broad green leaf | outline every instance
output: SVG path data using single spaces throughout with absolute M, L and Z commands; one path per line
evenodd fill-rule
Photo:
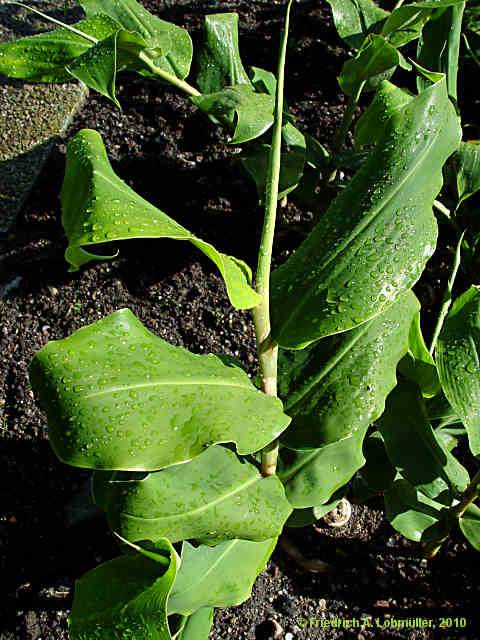
M 409 326 L 420 305 L 410 290 L 385 312 L 372 320 L 350 331 L 318 341 L 311 348 L 300 351 L 280 351 L 278 377 L 279 397 L 283 400 L 285 412 L 293 418 L 291 425 L 283 434 L 281 440 L 285 446 L 299 451 L 319 448 L 347 437 L 358 430 L 362 431 L 383 413 L 386 398 L 395 385 L 397 364 L 407 350 Z
M 366 461 L 360 472 L 361 478 L 373 492 L 373 494 L 382 493 L 390 487 L 395 479 L 396 471 L 388 457 L 385 447 L 385 443 L 379 431 L 375 431 L 364 439 L 363 446 L 363 451 Z
M 447 533 L 444 521 L 444 516 L 447 511 L 443 505 L 429 498 L 419 491 L 404 479 L 398 478 L 385 494 L 385 504 L 387 518 L 392 526 L 400 533 L 407 538 L 418 542 L 440 539 Z
M 339 488 L 344 486 L 354 474 L 365 462 L 362 452 L 362 443 L 367 428 L 355 431 L 351 436 L 307 453 L 290 451 L 282 449 L 282 464 L 278 474 L 285 487 L 285 491 L 290 504 L 297 509 L 313 507 L 327 502 Z
M 394 113 L 404 108 L 413 97 L 409 92 L 394 85 L 388 81 L 383 81 L 377 91 L 371 103 L 356 123 L 354 136 L 355 144 L 355 148 L 359 150 L 360 146 L 375 144 L 381 134 L 386 123 Z
M 93 46 L 67 66 L 68 72 L 77 79 L 85 83 L 88 87 L 97 91 L 109 98 L 119 107 L 121 107 L 115 95 L 115 84 L 117 71 L 125 69 L 135 70 L 140 69 L 141 65 L 138 55 L 146 46 L 145 40 L 137 34 L 120 29 L 115 33 Z
M 459 525 L 462 532 L 465 537 L 476 550 L 480 552 L 480 508 L 474 504 L 470 504 L 467 510 L 459 520 Z
M 62 211 L 62 221 L 69 243 L 66 255 L 72 266 L 70 270 L 77 270 L 82 264 L 99 257 L 84 250 L 79 254 L 78 249 L 95 243 L 143 237 L 158 238 L 162 237 L 190 241 L 215 263 L 225 281 L 229 297 L 233 305 L 238 308 L 249 308 L 257 305 L 260 298 L 251 287 L 251 271 L 245 263 L 217 251 L 212 245 L 199 239 L 164 213 L 139 196 L 115 174 L 109 162 L 101 137 L 95 130 L 81 130 L 68 143 L 66 171 L 61 193 Z
M 383 438 L 389 458 L 400 473 L 414 488 L 429 498 L 450 506 L 456 495 L 464 491 L 468 485 L 469 479 L 467 471 L 446 448 L 428 422 L 423 401 L 417 387 L 409 383 L 404 383 L 397 386 L 388 398 L 386 410 L 376 425 Z M 412 456 L 412 446 L 416 454 Z
M 4 75 L 14 78 L 20 78 L 31 81 L 54 82 L 64 82 L 72 79 L 65 67 L 92 47 L 93 42 L 65 28 L 61 28 L 52 31 L 33 36 L 18 39 L 12 42 L 0 43 L 0 75 Z M 108 16 L 101 14 L 76 23 L 75 28 L 98 40 L 102 40 L 109 37 L 119 29 L 119 25 Z
M 440 381 L 444 392 L 453 409 L 467 429 L 470 448 L 473 454 L 478 457 L 480 453 L 480 366 L 479 361 L 480 339 L 480 292 L 478 287 L 473 286 L 456 300 L 445 321 L 437 343 L 436 356 Z
M 238 13 L 222 13 L 205 16 L 203 35 L 204 40 L 198 56 L 198 65 L 197 84 L 203 94 L 217 93 L 227 86 L 238 85 L 247 85 L 251 88 L 251 83 L 241 61 L 238 40 Z
M 381 26 L 390 13 L 380 8 L 371 0 L 327 0 L 332 8 L 333 17 L 336 29 L 341 38 L 350 46 L 355 49 L 359 49 L 367 35 L 372 32 L 378 32 Z
M 431 206 L 442 185 L 442 165 L 458 146 L 461 132 L 455 111 L 447 95 L 445 78 L 430 87 L 392 115 L 374 149 L 355 176 L 328 209 L 317 226 L 289 259 L 272 273 L 271 292 L 272 337 L 280 346 L 290 349 L 301 349 L 319 338 L 348 330 L 376 316 L 389 307 L 400 294 L 416 282 L 435 247 L 437 227 Z
M 463 15 L 466 2 L 460 2 L 441 11 L 437 17 L 435 13 L 423 29 L 417 47 L 417 60 L 420 65 L 433 71 L 438 71 L 446 73 L 448 92 L 455 105 L 457 101 L 457 84 L 458 62 Z M 417 87 L 420 92 L 428 85 L 428 81 L 421 75 L 417 75 Z
M 186 618 L 184 626 L 176 638 L 178 640 L 208 640 L 213 622 L 214 612 L 214 607 L 205 607 L 200 609 L 199 609 Z
M 212 547 L 202 545 L 197 548 L 185 541 L 183 544 L 180 567 L 168 601 L 168 614 L 178 613 L 189 615 L 203 607 L 229 607 L 238 605 L 245 601 L 250 595 L 253 584 L 259 574 L 264 568 L 276 545 L 277 538 L 261 542 L 254 542 L 234 539 Z
M 395 68 L 401 62 L 401 54 L 381 36 L 369 35 L 356 57 L 347 61 L 344 65 L 341 73 L 338 77 L 338 81 L 342 91 L 348 95 L 355 94 L 362 83 L 365 83 L 365 90 L 374 90 L 381 82 L 385 80 L 384 73 L 392 74 Z
M 186 30 L 171 23 L 162 20 L 150 13 L 135 0 L 78 0 L 88 17 L 100 14 L 107 14 L 127 31 L 139 34 L 146 42 L 149 49 L 149 55 L 156 66 L 169 73 L 183 79 L 189 74 L 192 57 L 192 41 Z
M 105 563 L 90 571 L 76 582 L 73 606 L 69 621 L 69 637 L 73 640 L 170 640 L 166 610 L 166 603 L 179 566 L 178 556 L 168 540 L 162 539 L 148 550 L 142 548 Z
M 186 539 L 194 540 L 204 544 L 216 544 L 234 538 L 260 541 L 280 535 L 283 526 L 291 511 L 280 480 L 275 476 L 264 478 L 253 464 L 239 460 L 234 453 L 224 447 L 212 447 L 190 462 L 150 474 L 135 481 L 122 482 L 120 477 L 107 484 L 107 513 L 110 527 L 123 538 L 136 542 L 147 539 L 155 541 L 166 536 L 172 543 Z
M 236 113 L 236 122 L 234 134 L 231 143 L 238 144 L 257 138 L 271 127 L 274 119 L 273 114 L 274 101 L 272 97 L 266 94 L 256 93 L 250 85 L 241 84 L 223 88 L 221 91 L 190 98 L 192 102 L 204 112 L 215 117 L 226 118 L 233 123 Z
M 258 391 L 235 359 L 227 356 L 195 355 L 182 348 L 172 346 L 148 331 L 127 308 L 77 331 L 67 338 L 49 343 L 38 352 L 30 364 L 30 381 L 47 413 L 50 443 L 61 460 L 74 466 L 110 470 L 152 471 L 190 460 L 215 443 L 236 442 L 239 453 L 245 454 L 260 450 L 281 433 L 291 420 L 282 412 L 281 401 Z
M 452 157 L 452 164 L 455 169 L 458 197 L 457 209 L 468 198 L 480 189 L 480 141 L 469 141 L 467 142 L 461 142 L 459 148 Z
M 399 371 L 407 378 L 417 384 L 422 392 L 423 396 L 428 398 L 437 395 L 441 389 L 436 366 L 432 356 L 426 346 L 423 337 L 420 324 L 420 311 L 414 317 L 410 328 L 409 337 L 409 345 L 408 352 L 399 364 Z

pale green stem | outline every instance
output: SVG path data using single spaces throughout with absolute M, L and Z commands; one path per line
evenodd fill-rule
M 253 311 L 262 388 L 265 394 L 277 396 L 277 366 L 278 346 L 270 340 L 270 276 L 272 252 L 278 201 L 280 170 L 283 98 L 284 86 L 284 71 L 291 1 L 288 5 L 280 51 L 277 78 L 276 97 L 272 141 L 269 160 L 265 204 L 265 215 L 260 245 L 256 278 L 256 291 L 261 297 L 261 302 Z M 262 452 L 262 474 L 266 476 L 275 474 L 278 454 L 278 441 L 273 441 Z
M 457 245 L 454 263 L 452 270 L 443 299 L 442 305 L 433 336 L 429 351 L 430 355 L 433 355 L 444 321 L 448 313 L 452 300 L 452 290 L 461 260 L 461 247 L 466 230 L 462 234 Z
M 142 60 L 155 75 L 176 87 L 180 89 L 188 95 L 194 97 L 200 96 L 201 94 L 197 89 L 186 82 L 156 66 L 149 56 L 143 51 L 141 51 L 138 56 L 140 60 Z
M 351 124 L 355 110 L 357 106 L 362 91 L 365 84 L 364 80 L 358 87 L 356 92 L 349 97 L 345 111 L 340 125 L 335 134 L 332 144 L 330 158 L 333 158 L 341 149 L 344 143 L 346 136 Z M 337 169 L 333 168 L 324 179 L 320 182 L 320 195 L 329 190 L 329 183 L 333 182 L 337 173 Z M 315 209 L 312 224 L 313 227 L 319 222 L 320 218 L 324 212 L 324 207 Z
M 92 36 L 81 31 L 52 17 L 49 16 L 38 10 L 31 7 L 20 2 L 15 1 L 13 3 L 26 9 L 40 16 L 45 19 L 45 20 L 58 25 L 88 40 L 94 44 L 98 44 L 98 40 Z
M 449 510 L 448 517 L 447 534 L 439 540 L 433 540 L 425 544 L 423 548 L 423 555 L 428 558 L 433 558 L 448 537 L 453 526 L 462 516 L 469 507 L 479 495 L 480 475 L 480 470 L 479 470 L 463 493 L 459 503 Z
M 468 51 L 472 57 L 475 62 L 476 62 L 479 67 L 480 65 L 480 60 L 471 47 L 468 40 L 466 35 L 462 34 L 464 41 Z
M 331 154 L 332 157 L 339 153 L 344 143 L 346 136 L 351 124 L 355 110 L 357 106 L 362 91 L 365 85 L 365 81 L 362 81 L 358 87 L 355 93 L 351 94 L 348 100 L 346 109 L 341 123 L 335 134 L 332 145 Z M 329 182 L 335 178 L 336 172 L 335 168 L 329 176 Z

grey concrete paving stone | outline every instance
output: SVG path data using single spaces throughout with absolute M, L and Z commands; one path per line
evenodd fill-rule
M 38 176 L 46 160 L 56 138 L 64 133 L 74 114 L 82 105 L 87 94 L 87 88 L 77 83 L 53 84 L 38 83 L 29 84 L 16 80 L 0 77 L 0 233 L 6 233 L 15 222 L 16 217 Z M 34 14 L 6 0 L 0 0 L 0 42 L 10 41 L 14 39 L 52 29 L 53 25 L 49 25 Z M 75 22 L 80 16 L 77 11 L 70 11 L 65 18 L 63 11 L 63 0 L 54 0 L 47 2 L 31 2 L 32 6 L 67 22 Z

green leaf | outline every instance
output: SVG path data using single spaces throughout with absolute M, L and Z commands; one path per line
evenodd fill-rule
M 285 412 L 293 418 L 292 423 L 282 436 L 282 444 L 296 450 L 316 449 L 347 437 L 358 430 L 362 431 L 383 413 L 386 398 L 395 385 L 397 364 L 407 350 L 409 329 L 413 316 L 420 306 L 414 294 L 408 291 L 385 313 L 352 330 L 317 342 L 311 348 L 301 351 L 280 351 L 278 377 L 279 397 L 283 400 Z
M 386 410 L 376 425 L 384 440 L 388 455 L 393 464 L 405 479 L 416 489 L 428 497 L 449 506 L 457 495 L 465 490 L 469 482 L 469 477 L 466 470 L 446 448 L 428 422 L 423 401 L 417 387 L 409 383 L 404 383 L 397 386 L 388 398 Z M 411 454 L 414 445 L 415 455 Z
M 251 287 L 251 271 L 245 263 L 217 251 L 212 245 L 199 239 L 164 213 L 139 196 L 114 173 L 107 156 L 101 137 L 95 130 L 81 130 L 68 143 L 66 171 L 61 193 L 62 211 L 62 221 L 69 243 L 66 255 L 72 266 L 71 271 L 76 270 L 83 264 L 98 257 L 84 250 L 79 255 L 77 250 L 83 246 L 104 242 L 142 237 L 158 238 L 162 237 L 190 241 L 215 263 L 225 281 L 229 297 L 233 305 L 238 308 L 249 308 L 257 305 L 260 298 Z
M 203 43 L 198 56 L 198 68 L 197 83 L 201 92 L 205 94 L 216 93 L 227 86 L 238 85 L 247 85 L 251 88 L 251 83 L 241 61 L 238 40 L 238 13 L 220 13 L 206 16 L 203 31 Z
M 457 84 L 458 62 L 463 15 L 466 2 L 461 2 L 440 11 L 438 16 L 433 16 L 423 29 L 417 46 L 417 60 L 420 65 L 433 71 L 438 71 L 446 74 L 448 91 L 449 95 L 453 102 L 457 105 Z M 428 81 L 420 74 L 417 78 L 417 87 L 420 92 L 428 86 Z
M 123 483 L 118 475 L 111 482 L 107 482 L 107 513 L 110 527 L 122 537 L 137 543 L 145 539 L 154 540 L 165 537 L 172 542 L 189 539 L 205 544 L 216 544 L 234 538 L 260 541 L 280 535 L 283 526 L 291 511 L 280 480 L 275 476 L 263 478 L 256 467 L 248 462 L 239 460 L 234 453 L 216 445 L 187 464 L 179 465 L 141 477 L 136 481 L 128 480 Z
M 148 550 L 142 548 L 105 563 L 90 571 L 76 582 L 73 606 L 69 621 L 69 632 L 71 640 L 170 640 L 166 611 L 166 603 L 176 575 L 179 562 L 178 556 L 168 540 L 162 539 Z
M 285 487 L 285 491 L 290 504 L 297 509 L 301 509 L 321 505 L 329 500 L 337 490 L 345 485 L 359 468 L 363 466 L 365 459 L 362 453 L 362 444 L 366 428 L 354 432 L 352 436 L 306 453 L 289 451 L 283 447 L 281 451 L 282 464 L 279 469 L 278 474 Z
M 417 384 L 422 392 L 423 396 L 428 398 L 437 395 L 441 389 L 437 369 L 432 356 L 428 350 L 424 341 L 420 325 L 420 311 L 413 318 L 409 334 L 409 348 L 408 352 L 399 364 L 399 371 L 407 378 Z
M 400 533 L 407 538 L 418 542 L 441 539 L 448 531 L 444 518 L 447 511 L 443 505 L 429 498 L 415 488 L 407 481 L 401 478 L 394 481 L 392 486 L 385 494 L 385 504 L 387 518 L 392 526 Z
M 361 477 L 373 494 L 382 493 L 390 487 L 395 479 L 396 471 L 391 462 L 387 454 L 383 437 L 379 431 L 375 431 L 364 439 L 363 446 L 363 451 L 366 461 L 360 472 Z
M 189 74 L 192 57 L 192 44 L 190 36 L 186 30 L 171 23 L 162 20 L 150 13 L 135 0 L 78 0 L 80 4 L 89 18 L 100 13 L 108 15 L 127 31 L 137 33 L 146 41 L 150 56 L 156 66 L 169 73 L 183 79 Z
M 240 540 L 230 540 L 214 547 L 202 546 L 196 548 L 187 542 L 183 543 L 180 567 L 168 603 L 168 614 L 179 613 L 189 615 L 202 607 L 210 606 L 217 607 L 227 607 L 236 606 L 248 599 L 257 576 L 264 568 L 276 545 L 277 538 L 261 542 L 255 542 Z
M 276 92 L 276 76 L 271 72 L 261 68 L 253 66 L 249 70 L 250 80 L 258 93 L 265 93 L 274 97 Z
M 222 118 L 226 118 L 233 123 L 235 113 L 237 118 L 234 134 L 231 143 L 240 144 L 259 137 L 272 126 L 274 119 L 273 115 L 274 101 L 272 97 L 265 94 L 256 93 L 251 86 L 241 84 L 233 86 L 226 87 L 220 91 L 190 98 L 195 105 L 207 114 Z
M 145 40 L 137 34 L 120 29 L 114 34 L 98 43 L 68 65 L 67 69 L 72 76 L 85 83 L 88 87 L 97 91 L 109 98 L 119 107 L 121 107 L 115 95 L 115 84 L 117 71 L 125 69 L 136 70 L 141 66 L 138 55 L 146 46 Z
M 344 65 L 341 73 L 338 77 L 338 81 L 342 91 L 348 95 L 354 95 L 362 83 L 366 83 L 365 90 L 374 90 L 381 82 L 385 80 L 384 73 L 391 75 L 401 60 L 399 52 L 381 36 L 370 35 L 355 58 L 348 60 Z
M 88 51 L 93 45 L 92 41 L 72 32 L 67 28 L 61 28 L 56 30 L 29 37 L 21 38 L 12 42 L 0 43 L 0 75 L 4 75 L 14 78 L 20 78 L 31 81 L 54 82 L 63 82 L 71 80 L 71 76 L 65 68 L 76 58 Z M 119 24 L 106 15 L 101 14 L 79 22 L 75 25 L 76 29 L 98 40 L 102 40 L 109 37 L 118 30 Z
M 283 348 L 300 349 L 322 337 L 348 330 L 376 316 L 389 307 L 403 290 L 410 289 L 419 277 L 427 260 L 433 253 L 437 235 L 437 226 L 432 210 L 432 204 L 442 185 L 442 165 L 457 147 L 460 139 L 459 123 L 446 91 L 446 83 L 444 78 L 413 99 L 390 118 L 379 141 L 355 176 L 328 209 L 317 226 L 289 259 L 272 273 L 271 291 L 272 337 Z
M 480 189 L 480 141 L 470 141 L 466 142 L 461 142 L 459 148 L 452 157 L 452 164 L 456 174 L 456 178 L 458 197 L 457 209 L 468 198 Z
M 411 41 L 419 38 L 425 25 L 434 9 L 432 8 L 421 8 L 411 4 L 401 6 L 394 10 L 383 26 L 382 35 L 388 39 L 393 46 L 400 47 Z
M 417 2 L 401 6 L 394 10 L 388 18 L 382 28 L 382 35 L 388 38 L 393 45 L 399 47 L 409 42 L 418 38 L 422 32 L 425 24 L 436 9 L 440 9 L 451 6 L 461 4 L 464 0 L 428 0 L 423 2 Z
M 479 361 L 480 339 L 480 292 L 478 287 L 473 286 L 456 300 L 445 321 L 437 343 L 436 356 L 440 381 L 444 392 L 453 409 L 467 429 L 470 448 L 473 454 L 478 457 L 480 453 L 480 368 Z
M 442 426 L 436 428 L 435 431 L 436 438 L 440 440 L 448 451 L 452 451 L 467 434 L 465 428 L 462 426 Z
M 87 468 L 144 471 L 156 470 L 192 459 L 214 443 L 236 442 L 239 453 L 245 454 L 260 450 L 281 433 L 291 420 L 282 412 L 281 401 L 258 391 L 235 359 L 227 356 L 195 355 L 182 348 L 172 346 L 148 331 L 129 310 L 124 309 L 77 331 L 67 338 L 49 343 L 38 352 L 30 364 L 30 381 L 48 415 L 50 441 L 58 457 L 68 464 Z
M 255 181 L 260 202 L 263 203 L 265 198 L 267 169 L 269 160 L 271 145 L 267 144 L 254 144 L 248 146 L 238 158 L 244 168 Z M 296 146 L 282 152 L 281 157 L 279 185 L 279 191 L 278 198 L 281 199 L 296 188 L 302 176 L 305 162 L 306 152 L 305 146 Z
M 359 149 L 361 146 L 375 144 L 381 134 L 386 123 L 394 113 L 404 108 L 413 97 L 409 92 L 394 85 L 388 81 L 383 81 L 377 91 L 371 103 L 356 123 L 354 136 L 355 144 L 355 149 Z
M 213 621 L 214 613 L 214 608 L 210 607 L 205 607 L 198 610 L 186 618 L 185 623 L 176 640 L 208 640 Z
M 333 17 L 336 29 L 341 38 L 350 46 L 355 49 L 359 49 L 367 35 L 372 32 L 377 32 L 390 13 L 380 8 L 371 0 L 327 0 L 332 8 Z
M 462 532 L 465 537 L 476 550 L 480 552 L 480 508 L 474 504 L 470 504 L 466 511 L 459 520 L 459 525 Z

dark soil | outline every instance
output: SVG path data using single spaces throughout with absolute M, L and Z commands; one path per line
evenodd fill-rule
M 0 640 L 51 640 L 68 638 L 67 617 L 72 602 L 75 579 L 101 562 L 119 554 L 115 542 L 102 518 L 81 519 L 81 497 L 90 472 L 67 467 L 57 460 L 48 444 L 45 417 L 34 404 L 26 368 L 34 353 L 49 340 L 61 338 L 119 308 L 129 307 L 149 329 L 170 342 L 197 352 L 224 352 L 238 357 L 253 376 L 257 367 L 250 314 L 232 310 L 220 278 L 212 265 L 185 242 L 161 241 L 119 243 L 120 258 L 93 265 L 75 274 L 68 273 L 63 256 L 65 241 L 60 224 L 59 192 L 64 168 L 65 142 L 60 140 L 25 206 L 16 228 L 0 241 L 1 287 L 9 287 L 0 309 L 0 386 L 3 390 L 3 419 L 0 436 L 0 569 L 1 575 Z M 432 562 L 417 558 L 417 547 L 392 531 L 379 504 L 355 507 L 350 522 L 339 530 L 324 526 L 290 531 L 289 535 L 306 557 L 318 557 L 336 566 L 334 575 L 306 573 L 283 551 L 277 550 L 255 585 L 252 598 L 239 607 L 217 611 L 211 638 L 264 640 L 275 636 L 286 640 L 309 638 L 425 638 L 479 638 L 473 615 L 480 588 L 473 572 L 476 555 L 460 537 L 453 537 Z M 254 188 L 235 162 L 236 149 L 223 144 L 221 130 L 208 123 L 185 98 L 137 76 L 123 75 L 117 92 L 123 112 L 95 93 L 71 126 L 68 136 L 85 127 L 100 130 L 115 171 L 142 195 L 199 236 L 254 266 L 262 219 Z M 335 79 L 346 54 L 332 27 L 328 5 L 314 0 L 301 0 L 295 5 L 288 57 L 287 98 L 300 128 L 328 146 L 345 107 Z M 186 27 L 197 41 L 204 14 L 236 10 L 240 16 L 241 51 L 245 64 L 275 69 L 283 2 L 164 1 L 142 3 L 163 18 Z M 429 306 L 436 309 L 447 271 L 443 256 L 431 265 L 417 291 Z M 276 246 L 275 261 L 280 260 L 299 243 L 299 236 L 288 234 Z M 289 204 L 289 217 L 307 228 L 308 213 Z M 397 629 L 394 620 L 410 620 L 409 628 Z M 452 628 L 440 628 L 442 619 L 451 620 Z M 322 626 L 344 620 L 339 628 Z M 431 626 L 420 628 L 418 617 Z

